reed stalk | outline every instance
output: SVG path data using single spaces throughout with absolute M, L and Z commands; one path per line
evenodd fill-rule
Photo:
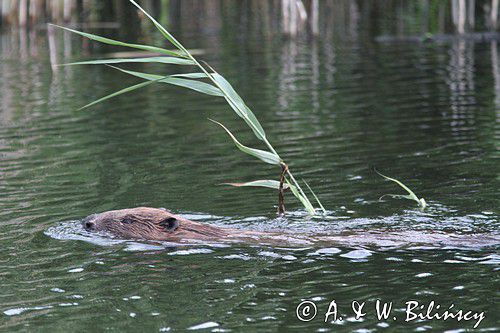
M 105 64 L 130 75 L 142 78 L 143 82 L 103 97 L 85 106 L 89 107 L 113 97 L 141 88 L 153 82 L 175 85 L 213 96 L 223 97 L 232 109 L 249 127 L 258 139 L 262 141 L 267 150 L 262 150 L 248 147 L 240 143 L 234 135 L 221 123 L 213 121 L 224 129 L 238 149 L 267 163 L 278 166 L 280 170 L 280 181 L 262 180 L 239 184 L 239 186 L 255 186 L 275 188 L 279 192 L 278 212 L 284 215 L 284 192 L 285 182 L 295 196 L 310 214 L 315 214 L 316 210 L 288 167 L 268 140 L 266 133 L 254 114 L 226 79 L 206 63 L 198 61 L 185 47 L 145 10 L 135 0 L 128 0 L 135 6 L 151 21 L 160 32 L 176 49 L 175 51 L 165 49 L 154 46 L 125 43 L 107 38 L 62 27 L 61 28 L 102 43 L 133 48 L 162 54 L 162 57 L 138 58 L 105 59 L 73 63 L 67 65 L 88 65 Z M 139 62 L 144 63 L 160 62 L 174 65 L 195 66 L 200 72 L 181 74 L 174 74 L 169 76 L 137 72 L 123 69 L 114 65 L 118 64 Z M 313 194 L 322 211 L 326 212 L 316 195 Z

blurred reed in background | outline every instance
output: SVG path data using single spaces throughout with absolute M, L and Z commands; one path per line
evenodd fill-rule
M 315 34 L 332 29 L 334 25 L 342 24 L 346 26 L 359 19 L 368 20 L 379 19 L 385 21 L 396 21 L 396 26 L 403 29 L 407 25 L 420 24 L 422 33 L 448 33 L 452 32 L 461 33 L 476 31 L 497 30 L 500 0 L 432 0 L 412 1 L 390 0 L 383 1 L 317 0 L 245 0 L 239 1 L 221 0 L 143 0 L 139 3 L 156 17 L 167 23 L 183 21 L 204 29 L 217 30 L 226 15 L 237 15 L 242 22 L 250 22 L 249 17 L 255 17 L 268 32 L 281 32 L 292 37 L 304 32 Z M 79 24 L 88 23 L 99 24 L 112 22 L 137 28 L 141 28 L 140 15 L 127 1 L 121 0 L 1 0 L 0 5 L 0 27 L 31 27 L 50 22 L 61 22 Z

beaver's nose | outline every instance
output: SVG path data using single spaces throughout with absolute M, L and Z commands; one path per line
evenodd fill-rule
M 90 230 L 95 230 L 96 224 L 93 220 L 94 215 L 93 215 L 86 217 L 83 221 L 83 227 L 87 230 L 92 231 Z
M 85 229 L 90 231 L 95 229 L 95 223 L 91 221 L 85 221 L 84 223 L 84 227 Z

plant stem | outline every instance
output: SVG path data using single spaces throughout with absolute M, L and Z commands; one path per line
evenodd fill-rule
M 308 198 L 307 197 L 304 192 L 300 186 L 297 181 L 292 174 L 288 168 L 287 172 L 294 184 L 300 192 L 304 198 Z
M 281 171 L 279 188 L 278 199 L 278 215 L 280 216 L 284 216 L 285 214 L 284 196 L 284 192 L 283 188 L 285 180 L 285 175 L 288 168 L 288 167 L 285 163 L 281 163 Z

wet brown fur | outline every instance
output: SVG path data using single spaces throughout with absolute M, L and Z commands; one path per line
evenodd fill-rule
M 121 238 L 132 239 L 141 239 L 166 241 L 195 240 L 214 240 L 223 238 L 229 234 L 229 229 L 221 228 L 216 227 L 192 221 L 171 213 L 166 210 L 146 207 L 139 207 L 129 209 L 115 210 L 89 216 L 83 222 L 83 226 L 90 231 L 104 231 Z

